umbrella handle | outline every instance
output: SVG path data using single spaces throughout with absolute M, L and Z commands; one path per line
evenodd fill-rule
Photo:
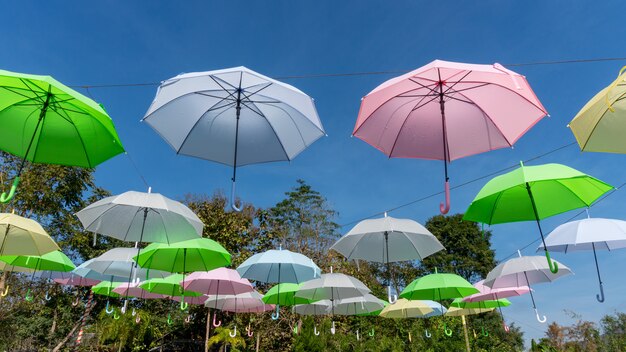
M 431 338 L 432 336 L 432 334 L 426 329 L 424 330 L 425 334 L 426 339 L 427 338 Z
M 108 299 L 106 304 L 105 311 L 108 314 L 110 314 L 114 312 L 114 308 L 112 308 L 111 309 L 110 304 Z
M 16 192 L 18 185 L 20 181 L 20 177 L 18 175 L 14 180 L 11 187 L 9 192 L 8 195 L 4 191 L 0 196 L 0 203 L 7 203 L 12 200 Z
M 330 333 L 334 335 L 336 332 L 335 322 L 333 321 L 332 320 L 332 325 L 330 331 L 332 332 Z
M 180 309 L 181 311 L 185 311 L 188 308 L 189 304 L 189 303 L 184 302 L 184 295 L 183 298 L 181 300 L 180 305 Z
M 171 313 L 168 313 L 167 323 L 168 325 L 172 325 L 173 324 L 173 320 L 171 318 Z
M 236 337 L 237 333 L 237 326 L 235 325 L 233 330 L 231 331 L 229 331 L 229 336 L 232 338 Z
M 472 329 L 473 335 L 475 339 L 477 339 L 477 335 L 475 329 Z
M 550 271 L 555 274 L 558 273 L 558 264 L 557 262 L 552 260 L 549 253 L 547 249 L 545 250 L 545 254 L 547 261 L 548 262 Z
M 212 322 L 213 327 L 217 327 L 221 326 L 222 322 L 220 319 L 219 323 L 216 318 L 217 318 L 217 314 L 214 314 Z
M 254 333 L 252 330 L 250 323 L 249 324 L 246 328 L 247 335 L 248 337 L 252 337 Z
M 503 327 L 505 331 L 506 332 L 508 333 L 510 329 L 508 325 L 505 325 L 507 324 L 503 322 Z
M 599 301 L 597 302 L 603 303 L 605 301 L 605 297 L 602 283 L 601 282 L 599 286 L 600 290 L 600 294 L 598 295 L 597 293 L 596 298 Z
M 412 338 L 410 330 L 408 333 L 408 339 L 411 344 L 412 342 Z
M 320 331 L 318 331 L 316 326 L 314 326 L 314 334 L 315 336 L 319 336 L 320 335 Z
M 134 307 L 133 307 L 132 311 L 131 316 L 136 316 L 137 313 Z
M 543 314 L 542 319 L 540 316 L 536 308 L 533 310 L 535 310 L 537 321 L 541 323 L 545 323 L 547 320 L 546 316 L 544 315 Z
M 373 337 L 375 334 L 374 328 L 372 328 L 372 330 L 367 334 L 371 337 Z
M 443 216 L 444 215 L 448 213 L 450 209 L 450 190 L 449 181 L 445 181 L 444 192 L 445 190 L 445 206 L 444 203 L 440 203 L 440 212 Z
M 79 304 L 80 300 L 80 295 L 78 294 L 78 290 L 77 292 L 76 299 L 72 302 L 72 306 L 77 306 Z
M 232 182 L 231 191 L 231 208 L 236 212 L 241 212 L 243 208 L 242 206 L 238 207 L 236 206 L 235 201 L 236 196 L 235 195 L 235 181 Z
M 357 341 L 361 341 L 360 340 L 359 330 L 357 328 L 356 333 L 356 337 Z
M 298 332 L 298 328 L 297 324 L 295 325 L 294 326 L 292 330 L 293 334 L 296 334 L 297 336 Z
M 275 312 L 271 314 L 271 318 L 272 320 L 276 320 L 279 319 L 280 315 L 279 306 L 277 303 L 276 307 L 276 311 Z
M 116 310 L 115 313 L 113 315 L 114 320 L 119 320 L 120 318 L 120 316 L 117 312 Z
M 122 314 L 125 314 L 127 310 L 128 300 L 125 300 L 124 304 L 121 308 L 120 310 Z
M 388 286 L 388 300 L 390 304 L 393 304 L 397 302 L 397 295 L 395 294 L 392 295 L 391 292 L 391 286 Z
M 4 291 L 2 292 L 0 292 L 0 296 L 2 297 L 6 297 L 8 295 L 9 291 L 9 285 L 6 285 Z
M 446 336 L 451 337 L 453 333 L 452 329 L 448 329 L 446 323 L 444 323 L 444 332 Z
M 46 291 L 46 293 L 44 297 L 44 298 L 46 301 L 50 301 L 52 297 L 49 295 L 49 291 Z
M 33 300 L 34 298 L 35 297 L 31 294 L 31 290 L 30 287 L 27 291 L 27 292 L 24 297 L 24 301 L 25 300 L 29 302 Z
M 488 331 L 485 330 L 484 326 L 482 326 L 482 335 L 486 337 L 490 336 L 489 335 Z
M 141 319 L 139 314 L 137 314 L 135 319 L 135 323 L 138 324 L 141 322 Z
M 189 314 L 185 320 L 185 323 L 190 323 L 191 321 L 191 314 Z

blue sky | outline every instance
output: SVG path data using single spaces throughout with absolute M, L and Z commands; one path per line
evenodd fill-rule
M 477 63 L 512 63 L 626 56 L 621 40 L 626 34 L 622 21 L 624 5 L 621 1 L 593 2 L 571 1 L 427 1 L 324 1 L 310 2 L 276 1 L 216 2 L 106 1 L 91 3 L 65 1 L 61 7 L 58 2 L 11 2 L 0 14 L 4 50 L 0 51 L 0 68 L 21 72 L 49 74 L 69 85 L 158 82 L 184 72 L 203 71 L 242 65 L 272 77 L 344 72 L 411 70 L 436 59 Z M 390 159 L 351 135 L 361 97 L 392 75 L 350 76 L 346 77 L 291 79 L 287 81 L 313 97 L 328 134 L 292 162 L 242 167 L 238 173 L 238 193 L 242 198 L 261 207 L 275 204 L 299 177 L 305 179 L 326 196 L 340 214 L 338 223 L 347 223 L 441 190 L 443 165 L 434 161 Z M 450 168 L 452 186 L 575 141 L 565 125 L 588 99 L 614 79 L 625 61 L 510 67 L 526 76 L 550 114 L 511 148 L 454 161 Z M 154 190 L 175 198 L 188 193 L 210 193 L 229 188 L 230 168 L 186 157 L 179 157 L 146 125 L 139 122 L 154 97 L 156 86 L 113 88 L 93 88 L 88 92 L 105 106 L 115 122 L 124 145 Z M 590 321 L 624 307 L 626 283 L 622 278 L 626 250 L 599 254 L 607 298 L 604 304 L 596 302 L 597 284 L 591 253 L 555 254 L 555 258 L 568 265 L 577 275 L 536 287 L 537 305 L 550 321 L 571 322 L 563 309 L 572 309 Z M 564 163 L 617 186 L 626 181 L 623 155 L 582 153 L 573 145 L 529 164 L 552 162 Z M 98 167 L 98 183 L 115 193 L 145 188 L 126 156 L 120 156 Z M 505 257 L 538 236 L 534 222 L 494 226 L 493 246 L 499 258 Z M 536 322 L 529 297 L 514 298 L 504 314 L 523 328 L 527 337 L 540 337 L 547 326 Z M 407 217 L 422 222 L 436 213 L 441 196 L 390 213 L 396 217 Z M 592 216 L 626 218 L 622 207 L 626 194 L 619 191 L 592 209 Z M 453 212 L 463 212 L 485 181 L 481 181 L 453 191 Z M 543 227 L 549 231 L 576 213 L 569 213 L 546 220 Z

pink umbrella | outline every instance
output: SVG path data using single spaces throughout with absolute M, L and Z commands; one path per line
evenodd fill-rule
M 82 277 L 78 275 L 70 275 L 69 277 L 63 278 L 58 278 L 52 279 L 56 282 L 62 285 L 77 286 L 93 286 L 99 283 L 101 281 Z
M 152 293 L 145 290 L 139 287 L 140 282 L 134 282 L 130 284 L 126 282 L 121 284 L 113 289 L 113 292 L 117 293 L 121 296 L 133 297 L 145 299 L 157 299 L 168 298 L 168 296 L 161 294 Z
M 527 286 L 505 287 L 493 289 L 489 287 L 484 285 L 485 280 L 481 280 L 474 284 L 473 286 L 479 290 L 479 292 L 469 296 L 463 298 L 463 301 L 470 302 L 477 302 L 487 300 L 496 300 L 503 298 L 518 296 L 531 292 L 531 288 Z M 501 316 L 502 316 L 504 328 L 508 333 L 509 329 L 504 320 L 504 316 L 502 312 L 501 307 L 498 306 Z
M 209 307 L 213 306 L 214 308 L 235 313 L 260 313 L 273 310 L 275 309 L 275 305 L 265 304 L 262 300 L 262 296 L 259 292 L 252 290 L 254 291 L 242 293 L 235 295 L 213 296 L 209 296 L 205 303 L 205 306 Z M 231 337 L 236 336 L 237 328 L 235 324 L 234 330 L 230 331 L 229 333 Z M 252 336 L 251 326 L 249 324 L 247 330 L 248 336 Z
M 450 209 L 449 181 L 447 164 L 456 159 L 497 149 L 511 146 L 527 131 L 546 115 L 546 111 L 523 76 L 507 69 L 498 64 L 488 65 L 467 64 L 435 60 L 426 66 L 387 81 L 376 88 L 363 98 L 353 134 L 381 151 L 390 157 L 444 160 L 446 204 L 440 204 L 440 210 L 444 215 Z

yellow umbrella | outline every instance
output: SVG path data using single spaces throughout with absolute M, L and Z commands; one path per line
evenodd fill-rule
M 626 154 L 626 143 L 623 137 L 626 133 L 626 100 L 623 99 L 626 95 L 626 82 L 625 66 L 620 71 L 617 79 L 607 87 L 602 90 L 598 93 L 581 109 L 568 126 L 573 133 L 582 151 L 619 153 Z
M 0 213 L 0 255 L 35 256 L 40 256 L 60 249 L 51 237 L 47 233 L 40 224 L 33 220 L 9 213 Z
M 409 300 L 401 298 L 396 301 L 396 303 L 387 305 L 381 312 L 379 315 L 386 318 L 409 318 L 422 317 L 432 312 L 433 312 L 433 308 L 425 302 L 418 300 Z

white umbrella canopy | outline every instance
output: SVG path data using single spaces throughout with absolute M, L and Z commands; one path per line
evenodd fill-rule
M 307 304 L 301 304 L 293 306 L 293 312 L 302 315 L 327 315 L 331 314 L 331 306 L 332 304 L 330 300 L 322 300 L 314 302 Z
M 339 273 L 331 273 L 329 274 L 322 274 L 320 278 L 312 280 L 302 283 L 298 291 L 295 296 L 308 299 L 315 301 L 327 299 L 332 301 L 356 297 L 360 297 L 372 291 L 359 280 L 351 276 Z
M 133 259 L 137 252 L 137 248 L 114 248 L 83 264 L 82 269 L 90 269 L 100 274 L 105 278 L 109 276 L 119 277 L 132 280 L 132 276 L 143 279 L 164 278 L 172 274 L 170 273 L 157 270 L 153 270 L 135 267 L 136 262 Z
M 381 310 L 385 307 L 385 302 L 369 293 L 359 297 L 347 298 L 336 301 L 333 308 L 334 314 L 341 315 L 352 315 L 367 314 Z
M 293 252 L 286 250 L 278 249 L 280 250 L 270 250 L 253 255 L 236 268 L 242 278 L 268 283 L 300 283 L 321 277 L 321 269 L 309 258 L 302 254 Z
M 252 164 L 279 161 L 289 161 L 325 134 L 312 98 L 296 88 L 265 76 L 244 67 L 236 67 L 220 70 L 182 74 L 162 82 L 152 103 L 142 120 L 152 127 L 177 153 L 233 166 L 233 199 L 237 167 Z
M 98 201 L 79 211 L 76 215 L 86 230 L 92 232 L 105 235 L 125 241 L 138 242 L 147 242 L 172 243 L 201 237 L 204 224 L 190 209 L 181 203 L 170 199 L 158 193 L 129 191 L 119 195 L 108 197 Z
M 594 258 L 599 282 L 600 292 L 596 297 L 599 302 L 604 302 L 605 298 L 601 276 L 597 259 L 596 250 L 608 250 L 610 251 L 626 247 L 626 221 L 614 219 L 596 218 L 589 218 L 581 220 L 574 221 L 563 224 L 554 229 L 545 239 L 545 244 L 548 250 L 567 253 L 581 251 L 593 251 Z M 543 244 L 541 244 L 536 251 L 544 250 Z

